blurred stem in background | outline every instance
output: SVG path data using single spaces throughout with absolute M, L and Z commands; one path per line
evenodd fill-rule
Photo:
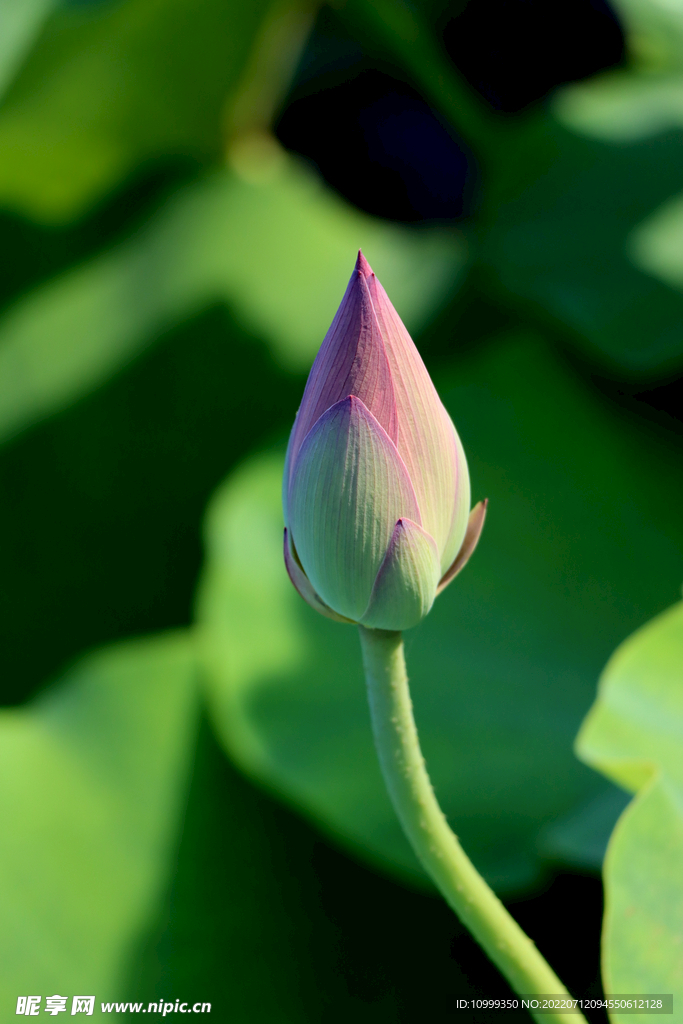
M 448 824 L 434 793 L 421 750 L 413 714 L 405 663 L 402 633 L 359 627 L 375 743 L 382 771 L 391 799 L 404 831 L 422 864 L 446 900 L 518 994 L 568 996 L 567 990 L 540 953 L 473 866 Z M 564 1013 L 530 1013 L 538 1020 L 563 1022 Z M 580 1013 L 577 1018 L 585 1023 L 585 1019 Z
M 426 98 L 445 115 L 470 148 L 485 163 L 494 158 L 505 126 L 449 59 L 430 28 L 425 24 L 417 11 L 393 0 L 379 0 L 370 4 L 363 0 L 349 0 L 343 5 L 352 21 L 357 21 L 371 38 L 376 38 L 391 48 L 398 65 L 407 69 Z
M 244 179 L 260 178 L 282 163 L 282 153 L 278 142 L 272 132 L 272 125 L 277 107 L 283 100 L 290 85 L 313 25 L 317 7 L 315 3 L 302 3 L 295 0 L 274 0 L 261 25 L 254 42 L 250 57 L 240 82 L 226 109 L 225 127 L 226 133 L 226 150 L 229 163 Z

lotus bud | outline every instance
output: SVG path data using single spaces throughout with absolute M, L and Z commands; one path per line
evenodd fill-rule
M 436 596 L 460 571 L 476 546 L 484 521 L 486 502 L 480 502 L 470 513 L 470 488 L 467 464 L 461 442 L 411 338 L 361 252 L 341 304 L 313 364 L 289 440 L 283 486 L 286 568 L 296 589 L 310 605 L 330 618 L 394 632 L 414 626 L 428 613 Z

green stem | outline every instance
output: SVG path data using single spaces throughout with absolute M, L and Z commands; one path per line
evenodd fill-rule
M 424 762 L 414 721 L 406 671 L 401 633 L 361 628 L 360 635 L 375 742 L 384 778 L 395 809 L 404 830 L 423 866 L 449 904 L 518 994 L 567 996 L 568 992 L 530 940 L 476 870 L 458 842 L 437 802 Z M 530 1013 L 540 1022 L 561 1024 L 566 1015 L 551 1013 Z M 572 1019 L 585 1022 L 585 1018 L 577 1013 Z

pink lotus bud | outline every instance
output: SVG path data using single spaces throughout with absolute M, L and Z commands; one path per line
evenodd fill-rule
M 485 501 L 470 511 L 470 488 L 467 464 L 460 440 L 407 331 L 361 252 L 341 304 L 312 367 L 289 441 L 284 475 L 285 561 L 293 585 L 310 605 L 330 617 L 386 630 L 402 630 L 416 624 L 428 613 L 438 592 L 460 571 L 476 546 L 484 521 Z

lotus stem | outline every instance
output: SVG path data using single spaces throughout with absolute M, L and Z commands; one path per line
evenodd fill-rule
M 375 743 L 384 779 L 395 810 L 405 833 L 424 868 L 454 912 L 519 995 L 568 997 L 569 993 L 534 945 L 474 867 L 448 824 L 435 796 L 426 768 L 414 719 L 405 664 L 402 633 L 359 627 Z M 528 1011 L 542 1024 L 565 1021 L 565 1013 Z M 573 1018 L 586 1024 L 583 1015 L 572 1014 Z

